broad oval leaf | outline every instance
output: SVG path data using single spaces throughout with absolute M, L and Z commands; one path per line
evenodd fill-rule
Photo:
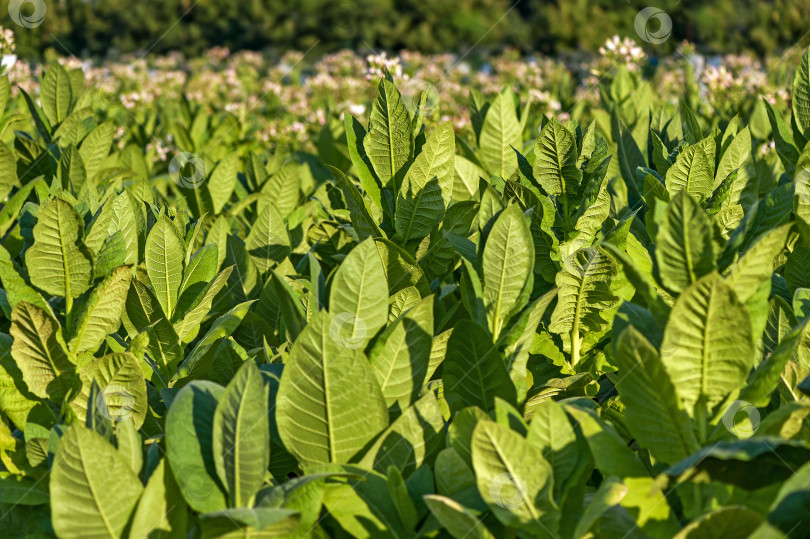
M 684 192 L 679 192 L 672 199 L 666 208 L 663 221 L 656 237 L 657 244 L 655 252 L 661 279 L 666 287 L 675 292 L 680 292 L 703 276 L 715 269 L 714 251 L 711 230 L 711 224 L 704 212 L 692 198 Z
M 54 459 L 50 480 L 50 489 L 52 504 L 52 521 L 54 530 L 59 537 L 71 538 L 98 537 L 120 538 L 143 490 L 141 483 L 127 462 L 110 443 L 98 434 L 79 424 L 72 424 L 61 438 Z
M 155 295 L 167 319 L 171 320 L 176 308 L 180 286 L 182 282 L 184 254 L 184 247 L 167 215 L 162 215 L 150 232 L 146 241 L 146 269 Z
M 225 509 L 227 505 L 225 493 L 218 479 L 213 450 L 213 422 L 217 406 L 225 391 L 224 387 L 209 381 L 194 381 L 183 388 L 175 397 L 166 417 L 166 445 L 168 460 L 181 492 L 189 506 L 196 511 L 204 513 Z
M 553 484 L 553 473 L 550 465 L 543 457 L 540 450 L 529 444 L 521 435 L 506 427 L 487 420 L 482 420 L 476 425 L 472 439 L 472 460 L 479 492 L 491 511 L 503 524 L 529 530 L 538 535 L 553 537 L 558 534 L 559 511 L 552 498 Z
M 335 324 L 341 336 L 350 342 L 359 346 L 368 342 L 387 321 L 388 305 L 388 283 L 382 261 L 374 240 L 370 238 L 362 242 L 352 250 L 339 267 L 331 283 L 329 311 L 340 319 Z
M 343 346 L 339 329 L 333 329 L 334 321 L 340 320 L 324 311 L 319 311 L 303 330 L 293 345 L 281 379 L 276 402 L 276 415 L 279 433 L 286 448 L 305 466 L 332 463 L 346 463 L 353 457 L 388 424 L 388 414 L 383 397 L 368 361 L 360 350 Z
M 493 336 L 497 339 L 506 322 L 515 311 L 522 307 L 518 300 L 533 270 L 534 256 L 534 247 L 528 224 L 518 204 L 513 204 L 500 214 L 490 232 L 484 248 L 482 262 L 483 284 L 482 288 L 488 324 Z
M 753 365 L 754 350 L 751 333 L 751 321 L 747 310 L 733 291 L 717 273 L 712 273 L 699 280 L 684 291 L 675 303 L 665 329 L 661 350 L 661 360 L 686 409 L 691 412 L 701 397 L 710 408 L 717 404 L 730 392 L 742 386 Z
M 213 422 L 213 453 L 218 476 L 228 492 L 231 507 L 251 507 L 255 495 L 264 482 L 269 462 L 269 446 L 268 395 L 263 382 L 261 374 L 253 361 L 248 359 L 242 366 L 225 389 L 217 406 Z
M 455 136 L 451 123 L 443 123 L 427 139 L 420 153 L 408 170 L 397 196 L 395 227 L 403 243 L 411 239 L 421 239 L 428 235 L 442 218 L 451 198 L 454 173 Z
M 70 204 L 57 197 L 41 208 L 37 216 L 37 223 L 33 229 L 34 243 L 26 252 L 25 259 L 32 285 L 50 294 L 70 298 L 76 298 L 89 288 L 92 274 L 90 253 L 81 243 L 83 232 L 83 224 L 78 214 Z

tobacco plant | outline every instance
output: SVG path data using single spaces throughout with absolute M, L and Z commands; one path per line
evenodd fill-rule
M 771 128 L 766 141 L 744 116 L 705 118 L 693 113 L 688 95 L 677 106 L 657 100 L 648 82 L 620 68 L 600 89 L 602 108 L 566 121 L 541 117 L 511 91 L 470 95 L 471 140 L 430 119 L 429 92 L 409 104 L 388 72 L 379 82 L 367 125 L 348 114 L 313 153 L 267 154 L 241 142 L 242 128 L 232 115 L 216 115 L 185 99 L 171 120 L 140 109 L 123 147 L 113 144 L 117 109 L 96 92 L 83 90 L 81 73 L 54 64 L 42 78 L 39 102 L 26 93 L 12 100 L 7 80 L 0 79 L 3 122 L 31 116 L 9 145 L 0 143 L 0 282 L 0 519 L 9 536 L 106 537 L 803 537 L 808 535 L 810 371 L 810 201 L 810 50 L 796 69 L 790 118 L 764 100 Z M 167 167 L 153 164 L 143 149 L 157 131 L 172 133 L 181 151 Z M 753 148 L 773 140 L 780 162 L 764 160 Z

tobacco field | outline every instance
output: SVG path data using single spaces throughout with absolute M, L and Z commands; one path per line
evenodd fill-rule
M 338 55 L 323 65 L 320 97 L 293 81 L 295 66 L 284 68 L 278 87 L 262 87 L 248 60 L 217 70 L 221 88 L 201 75 L 193 92 L 167 75 L 150 89 L 169 88 L 163 96 L 145 100 L 138 80 L 53 60 L 41 72 L 0 76 L 0 529 L 6 537 L 112 538 L 319 537 L 415 538 L 802 538 L 810 534 L 810 61 L 810 50 L 779 70 L 760 68 L 757 88 L 735 86 L 751 69 L 731 66 L 696 84 L 687 62 L 671 64 L 681 77 L 666 85 L 641 68 L 602 68 L 590 94 L 581 95 L 559 65 L 543 65 L 542 88 L 529 88 L 534 71 L 506 58 L 497 77 L 452 74 L 451 84 L 418 84 L 391 59 L 376 58 L 368 75 L 342 87 Z M 272 95 L 247 105 L 240 92 Z

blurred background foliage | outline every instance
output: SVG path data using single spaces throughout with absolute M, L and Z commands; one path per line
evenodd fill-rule
M 574 50 L 596 50 L 610 35 L 617 34 L 634 38 L 654 54 L 666 55 L 684 39 L 695 42 L 700 50 L 710 53 L 752 52 L 762 56 L 807 41 L 807 17 L 810 12 L 810 0 L 679 0 L 636 3 L 617 0 L 299 0 L 46 0 L 47 13 L 41 27 L 19 30 L 8 15 L 9 0 L 1 0 L 3 25 L 16 30 L 19 56 L 38 59 L 49 49 L 81 57 L 179 50 L 191 56 L 216 45 L 236 50 L 310 50 L 320 53 L 346 48 L 362 51 L 406 49 L 428 53 L 475 50 L 491 51 L 507 47 L 552 53 Z M 650 4 L 666 11 L 673 20 L 672 38 L 655 47 L 639 40 L 633 27 L 637 12 Z M 22 10 L 33 10 L 32 0 L 27 0 Z

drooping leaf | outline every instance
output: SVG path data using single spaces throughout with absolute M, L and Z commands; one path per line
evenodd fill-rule
M 52 318 L 50 314 L 31 304 L 21 300 L 12 310 L 12 323 L 10 332 L 14 340 L 11 350 L 11 354 L 20 370 L 26 385 L 31 392 L 41 398 L 51 398 L 58 402 L 76 386 L 75 365 L 68 356 L 66 347 L 58 322 Z

